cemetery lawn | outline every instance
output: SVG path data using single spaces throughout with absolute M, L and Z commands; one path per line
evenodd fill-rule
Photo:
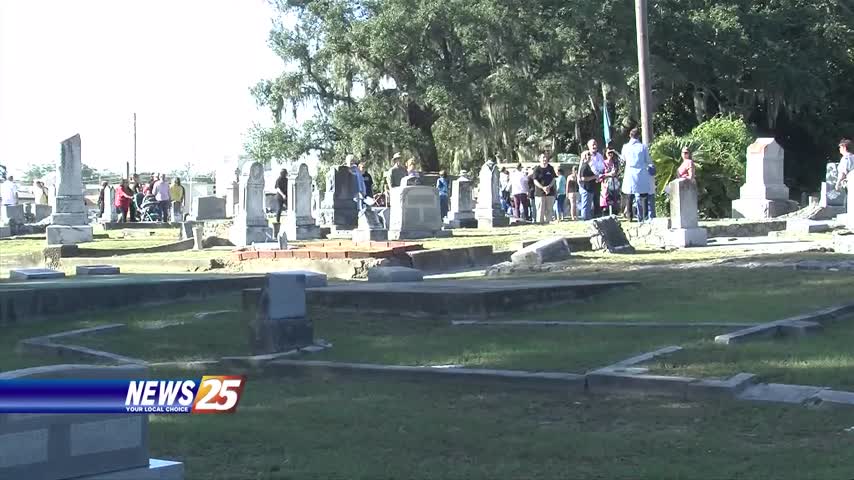
M 711 338 L 685 345 L 686 349 L 649 364 L 652 372 L 667 375 L 683 375 L 697 377 L 727 377 L 740 372 L 758 374 L 763 382 L 785 383 L 832 387 L 843 390 L 854 391 L 854 351 L 850 348 L 854 341 L 854 316 L 827 325 L 822 332 L 800 338 L 790 337 L 764 340 L 734 345 L 717 345 Z
M 626 399 L 436 383 L 395 382 L 361 378 L 356 380 L 318 375 L 294 379 L 249 377 L 235 415 L 151 416 L 150 433 L 152 457 L 185 461 L 187 480 L 443 478 L 451 479 L 570 478 L 767 478 L 799 480 L 806 478 L 850 478 L 854 467 L 854 434 L 845 430 L 854 424 L 852 410 L 815 411 L 793 406 L 740 402 L 694 403 L 652 398 Z M 188 372 L 156 371 L 158 378 L 188 377 Z

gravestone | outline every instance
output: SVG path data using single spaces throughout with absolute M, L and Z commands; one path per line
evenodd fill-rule
M 193 210 L 195 214 L 193 218 L 197 221 L 208 220 L 221 220 L 226 218 L 227 208 L 227 202 L 226 198 L 215 196 L 201 196 L 194 199 L 194 203 Z
M 843 191 L 836 190 L 836 185 L 838 178 L 838 163 L 828 163 L 826 169 L 826 176 L 825 180 L 821 185 L 821 190 L 819 200 L 819 206 L 824 208 L 829 207 L 840 207 L 845 206 L 846 199 Z
M 364 210 L 359 215 L 358 224 L 357 228 L 353 230 L 352 239 L 355 243 L 375 241 L 384 241 L 388 240 L 388 232 L 379 216 L 372 207 L 366 206 Z
M 54 212 L 52 216 L 52 225 L 48 226 L 46 230 L 48 245 L 62 245 L 75 244 L 93 241 L 93 228 L 88 223 L 88 219 L 83 192 L 81 149 L 81 140 L 79 134 L 63 141 L 61 147 L 61 155 L 56 167 L 56 178 L 57 186 Z
M 111 275 L 115 275 L 120 274 L 120 267 L 109 265 L 80 265 L 76 267 L 76 276 L 88 276 Z
M 0 414 L 0 478 L 27 480 L 84 480 L 88 479 L 178 480 L 184 479 L 184 464 L 149 458 L 148 429 L 149 416 L 138 414 L 81 414 Z M 85 380 L 100 381 L 145 379 L 148 375 L 145 367 L 135 366 L 54 365 L 0 373 L 0 381 L 63 380 Z
M 511 255 L 511 263 L 518 265 L 541 265 L 545 263 L 558 262 L 564 261 L 571 258 L 571 248 L 567 239 L 563 237 L 556 237 L 541 240 L 522 248 Z
M 422 185 L 421 181 L 419 177 L 415 175 L 407 175 L 400 180 L 400 184 L 397 186 L 417 186 Z
M 358 206 L 354 199 L 357 195 L 356 177 L 352 172 L 350 166 L 342 165 L 335 170 L 334 179 L 333 206 L 333 224 L 337 230 L 352 230 L 357 226 L 358 218 Z
M 5 225 L 17 224 L 19 225 L 25 223 L 25 208 L 23 204 L 18 204 L 16 205 L 0 205 L 0 224 Z
M 477 203 L 475 214 L 479 228 L 488 228 L 505 226 L 509 226 L 509 219 L 501 207 L 500 198 L 500 172 L 497 165 L 494 161 L 490 160 L 482 166 L 479 176 L 479 186 Z
M 264 209 L 264 170 L 263 165 L 257 162 L 246 165 L 245 171 L 249 174 L 241 178 L 241 197 L 237 214 L 229 231 L 229 240 L 236 246 L 240 247 L 269 241 L 273 239 L 273 232 L 267 221 Z
M 442 221 L 440 213 L 439 197 L 438 190 L 432 187 L 424 186 L 403 186 L 392 188 L 390 194 L 393 200 L 390 209 L 390 221 L 388 233 L 389 240 L 428 238 L 432 237 L 441 236 Z
M 669 184 L 670 192 L 670 212 L 671 228 L 669 232 L 669 243 L 678 247 L 684 247 L 705 246 L 707 242 L 707 230 L 698 226 L 698 194 L 696 181 L 687 179 L 676 179 Z
M 614 216 L 595 219 L 590 223 L 594 231 L 594 235 L 591 239 L 591 244 L 594 250 L 605 250 L 611 253 L 634 253 L 635 249 L 629 242 L 620 224 Z
M 10 270 L 9 277 L 12 280 L 35 280 L 52 279 L 65 278 L 65 273 L 63 272 L 46 268 L 24 268 L 22 269 L 14 269 Z
M 312 180 L 306 164 L 301 162 L 296 175 L 290 174 L 288 181 L 288 213 L 285 219 L 285 229 L 288 240 L 308 240 L 320 238 L 320 229 L 312 216 L 311 207 Z
M 50 205 L 38 204 L 33 204 L 33 211 L 35 222 L 40 222 L 46 218 L 50 217 L 52 213 L 53 209 Z
M 784 152 L 781 146 L 772 138 L 759 138 L 747 148 L 747 158 L 746 181 L 740 190 L 740 198 L 732 202 L 732 218 L 762 219 L 776 217 L 791 212 L 797 208 L 796 203 L 789 200 L 789 189 L 784 183 Z
M 265 285 L 262 290 L 256 314 L 249 322 L 249 340 L 251 352 L 255 355 L 269 354 L 283 352 L 314 344 L 313 324 L 306 316 L 306 278 L 304 274 L 288 272 L 267 273 Z
M 471 182 L 466 176 L 461 176 L 453 181 L 448 216 L 448 225 L 452 228 L 477 228 L 478 222 L 474 213 L 474 207 Z
M 116 192 L 113 186 L 107 186 L 104 190 L 104 211 L 100 219 L 102 223 L 109 223 L 117 221 L 117 217 L 115 203 Z
M 204 225 L 195 224 L 193 227 L 192 237 L 194 241 L 194 250 L 204 250 Z

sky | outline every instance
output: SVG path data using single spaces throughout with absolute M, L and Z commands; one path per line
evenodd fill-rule
M 124 172 L 126 161 L 133 162 L 133 112 L 137 114 L 137 170 L 170 172 L 192 162 L 195 172 L 213 171 L 226 158 L 242 154 L 245 133 L 253 121 L 269 122 L 269 111 L 257 107 L 248 89 L 262 78 L 274 78 L 285 66 L 266 45 L 273 13 L 265 0 L 0 0 L 0 163 L 19 175 L 31 164 L 54 163 L 59 156 L 61 141 L 77 133 L 81 134 L 83 162 L 91 167 Z

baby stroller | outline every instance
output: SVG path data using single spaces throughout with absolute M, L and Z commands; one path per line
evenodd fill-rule
M 139 212 L 140 220 L 144 222 L 159 222 L 161 218 L 161 213 L 159 204 L 153 195 L 135 195 L 134 201 L 136 205 L 137 212 Z M 140 205 L 140 197 L 142 199 Z

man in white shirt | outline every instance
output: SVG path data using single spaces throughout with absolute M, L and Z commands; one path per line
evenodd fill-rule
M 18 189 L 16 184 L 15 184 L 13 176 L 10 175 L 3 183 L 0 183 L 0 204 L 13 206 L 18 204 Z
M 517 219 L 525 219 L 529 218 L 529 214 L 530 204 L 528 196 L 529 186 L 528 181 L 528 177 L 524 171 L 521 162 L 514 171 L 510 172 L 510 186 L 514 207 L 514 217 Z M 524 207 L 524 216 L 522 213 Z
M 161 216 L 161 222 L 168 222 L 168 213 L 171 206 L 170 186 L 168 182 L 165 174 L 162 173 L 158 175 L 158 179 L 154 184 L 152 189 L 156 200 L 160 206 Z
M 836 190 L 840 191 L 847 186 L 847 176 L 854 168 L 854 155 L 851 151 L 852 145 L 852 141 L 848 139 L 844 139 L 840 141 L 838 146 L 841 157 L 838 168 L 838 174 L 836 186 Z

